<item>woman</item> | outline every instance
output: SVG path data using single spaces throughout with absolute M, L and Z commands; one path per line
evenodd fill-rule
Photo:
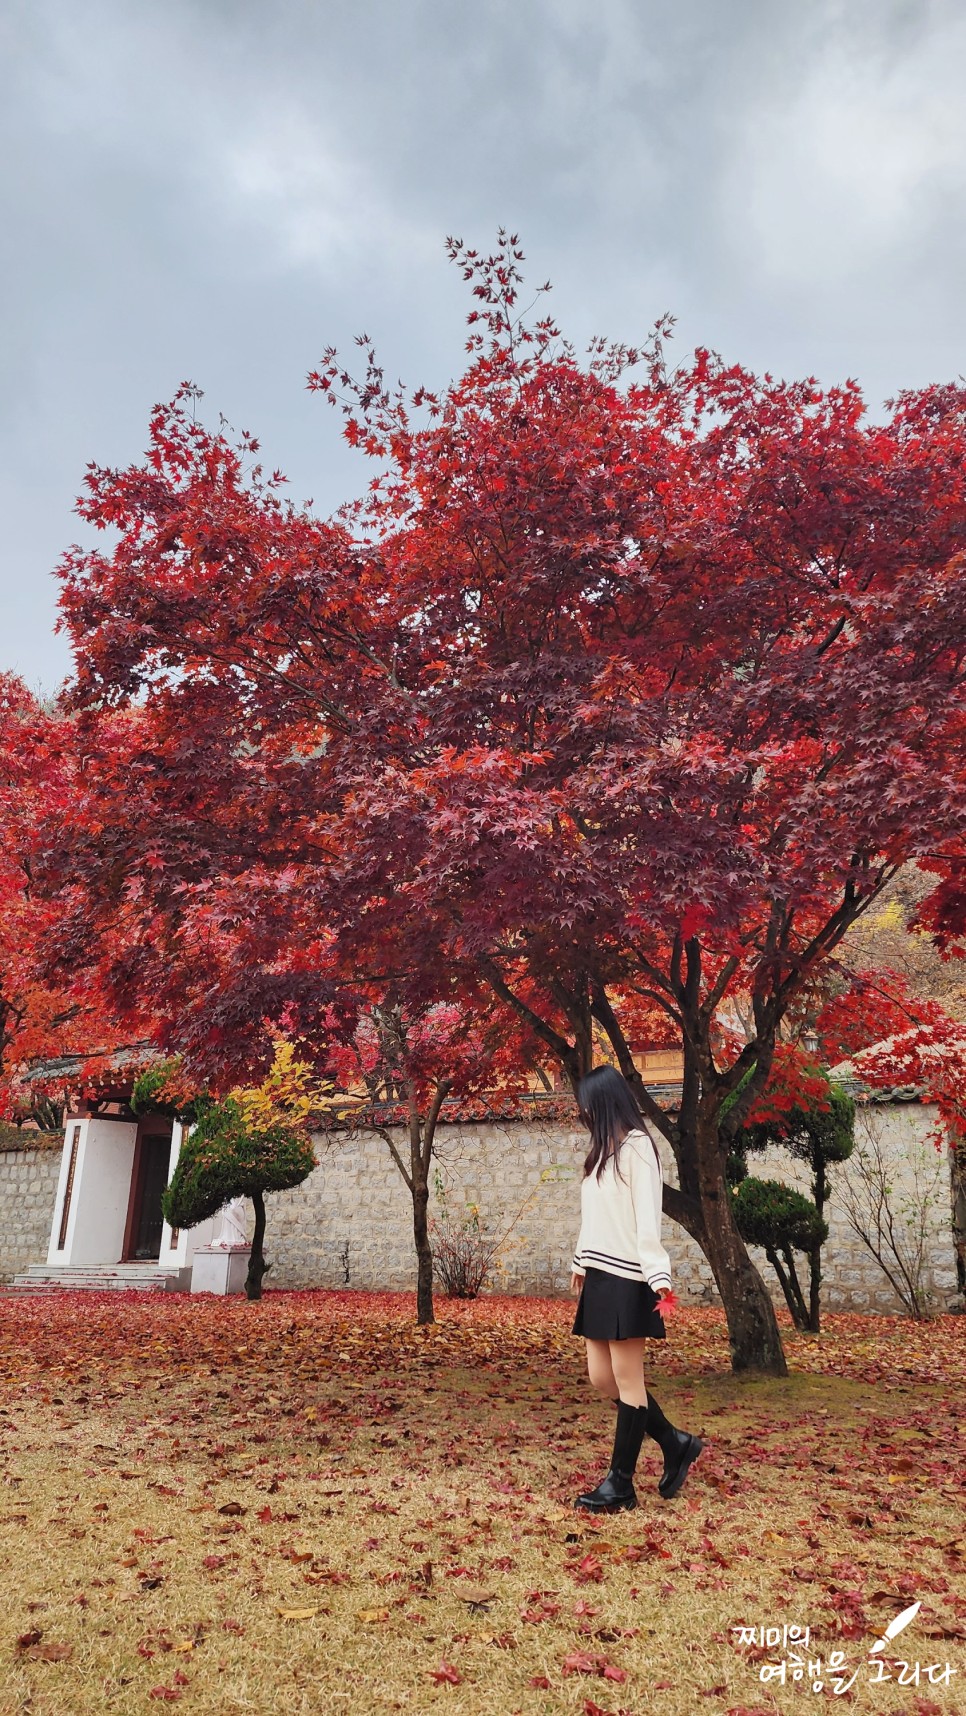
M 596 1489 L 577 1498 L 575 1506 L 600 1511 L 637 1506 L 633 1475 L 645 1435 L 652 1436 L 664 1453 L 664 1470 L 657 1489 L 665 1499 L 676 1495 L 705 1444 L 697 1437 L 673 1427 L 644 1385 L 643 1364 L 646 1340 L 666 1338 L 660 1300 L 670 1289 L 670 1262 L 661 1241 L 662 1171 L 660 1159 L 629 1085 L 615 1068 L 604 1066 L 593 1070 L 578 1086 L 578 1109 L 591 1134 L 591 1146 L 584 1164 L 581 1225 L 573 1262 L 572 1290 L 581 1290 L 572 1332 L 586 1339 L 588 1372 L 592 1387 L 617 1402 L 617 1424 L 610 1470 Z

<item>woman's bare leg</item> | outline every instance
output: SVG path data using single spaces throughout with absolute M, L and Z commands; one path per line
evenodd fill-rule
M 618 1387 L 620 1399 L 630 1405 L 644 1407 L 649 1403 L 643 1373 L 645 1340 L 641 1338 L 612 1341 L 608 1343 L 611 1368 Z
M 615 1401 L 619 1398 L 620 1391 L 611 1362 L 611 1343 L 605 1340 L 595 1340 L 586 1338 L 588 1376 L 592 1387 L 598 1392 Z
M 576 1506 L 595 1511 L 636 1507 L 637 1500 L 632 1481 L 644 1434 L 647 1398 L 643 1378 L 643 1341 L 587 1341 L 588 1371 L 592 1385 L 618 1405 L 610 1470 L 596 1489 L 585 1492 L 576 1498 Z

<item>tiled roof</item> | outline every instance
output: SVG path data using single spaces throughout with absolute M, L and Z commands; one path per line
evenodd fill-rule
M 93 1049 L 85 1054 L 69 1054 L 33 1063 L 19 1075 L 24 1083 L 57 1080 L 70 1081 L 79 1077 L 92 1062 L 99 1062 L 103 1071 L 120 1071 L 143 1060 L 148 1053 L 156 1053 L 148 1043 L 130 1045 L 111 1051 Z

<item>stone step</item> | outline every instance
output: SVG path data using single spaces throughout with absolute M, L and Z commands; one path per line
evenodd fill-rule
M 156 1292 L 187 1291 L 190 1284 L 190 1270 L 164 1270 L 150 1263 L 112 1266 L 66 1267 L 31 1265 L 26 1272 L 15 1277 L 11 1285 L 14 1291 L 25 1294 L 83 1290 Z
M 138 1282 L 89 1279 L 52 1280 L 44 1282 L 24 1282 L 16 1278 L 11 1285 L 12 1289 L 21 1294 L 39 1294 L 70 1291 L 119 1291 L 145 1293 L 180 1291 L 180 1284 L 172 1278 Z

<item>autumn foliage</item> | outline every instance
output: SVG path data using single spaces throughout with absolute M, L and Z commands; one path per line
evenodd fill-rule
M 324 1061 L 334 1009 L 345 1038 L 368 1005 L 474 1007 L 486 987 L 509 1032 L 522 1028 L 572 1081 L 588 1066 L 601 1035 L 677 1160 L 665 1207 L 704 1248 L 728 1309 L 735 1365 L 783 1366 L 775 1315 L 723 1195 L 729 1135 L 766 1091 L 783 1026 L 854 924 L 908 861 L 949 854 L 941 887 L 944 934 L 952 934 L 960 903 L 952 882 L 964 810 L 962 667 L 966 638 L 966 391 L 953 385 L 904 394 L 871 423 L 857 386 L 775 381 L 699 351 L 671 369 L 664 326 L 639 350 L 597 342 L 579 356 L 547 316 L 520 314 L 520 251 L 506 235 L 489 258 L 454 242 L 450 252 L 473 293 L 466 370 L 441 392 L 390 390 L 365 339 L 359 377 L 328 351 L 309 383 L 344 412 L 344 431 L 375 472 L 364 499 L 326 524 L 283 499 L 280 476 L 260 469 L 256 440 L 207 429 L 190 388 L 153 414 L 146 458 L 123 470 L 91 467 L 80 511 L 109 541 L 67 554 L 62 569 L 64 622 L 78 651 L 74 706 L 86 762 L 70 855 L 51 842 L 49 873 L 71 871 L 81 892 L 59 931 L 62 959 L 98 944 L 111 1005 L 133 1009 L 150 993 L 167 1043 L 220 1088 L 265 1064 L 272 1030 L 282 1021 Z M 656 1011 L 685 1057 L 680 1104 L 666 1113 L 648 1092 L 632 1058 L 641 1009 Z M 723 1028 L 738 1005 L 749 1023 L 740 1045 Z
M 146 1029 L 144 1005 L 133 1009 L 125 1030 L 110 1007 L 97 973 L 96 951 L 53 974 L 48 969 L 51 949 L 71 892 L 70 876 L 55 895 L 42 882 L 52 831 L 70 821 L 80 765 L 74 726 L 61 707 L 44 705 L 13 675 L 0 675 L 0 1048 L 0 1117 L 56 1130 L 76 1079 L 98 1080 L 107 1069 L 117 1048 L 138 1042 Z
M 923 1100 L 936 1104 L 940 1120 L 932 1140 L 941 1150 L 966 1138 L 966 1025 L 952 1017 L 939 1002 L 913 994 L 903 974 L 888 970 L 860 970 L 830 999 L 819 1016 L 818 1027 L 828 1060 L 847 1060 L 855 1077 L 874 1090 L 898 1089 L 917 1092 Z

